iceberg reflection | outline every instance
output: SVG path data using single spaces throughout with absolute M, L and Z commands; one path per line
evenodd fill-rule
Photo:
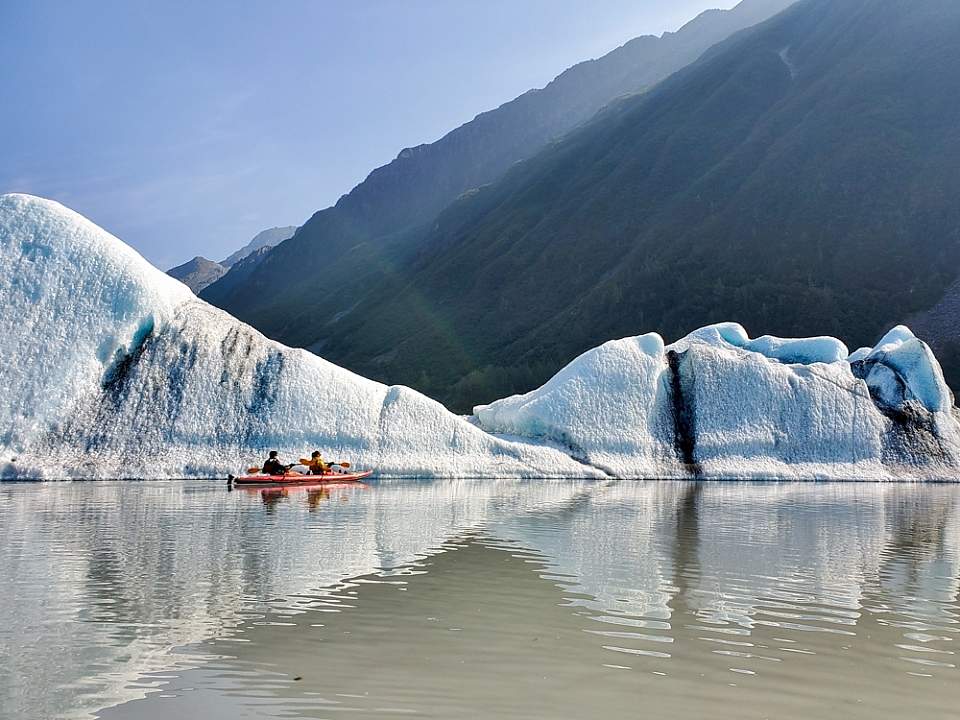
M 0 680 L 0 701 L 16 717 L 89 717 L 189 680 L 233 677 L 241 670 L 251 675 L 230 692 L 240 698 L 271 696 L 282 704 L 291 698 L 286 670 L 333 663 L 313 691 L 330 701 L 330 686 L 354 687 L 357 668 L 376 662 L 379 674 L 364 681 L 390 696 L 401 683 L 424 683 L 404 659 L 411 653 L 447 659 L 431 671 L 461 685 L 461 700 L 491 683 L 529 682 L 528 675 L 550 667 L 553 679 L 599 667 L 597 691 L 615 681 L 608 672 L 631 671 L 676 682 L 658 690 L 664 704 L 693 677 L 702 688 L 736 686 L 733 674 L 772 684 L 800 675 L 820 684 L 824 699 L 842 677 L 845 691 L 883 679 L 890 692 L 904 692 L 904 678 L 931 677 L 959 686 L 953 646 L 958 634 L 960 555 L 959 488 L 950 486 L 559 481 L 449 481 L 424 483 L 388 482 L 362 487 L 274 494 L 230 493 L 208 483 L 106 483 L 0 487 L 0 572 L 11 581 L 0 592 L 0 606 L 11 620 L 0 629 L 0 662 L 11 671 Z M 461 679 L 450 664 L 461 661 L 477 666 Z M 399 707 L 417 711 L 417 696 L 405 693 Z M 187 693 L 165 702 L 190 703 Z M 615 705 L 613 684 L 604 702 Z

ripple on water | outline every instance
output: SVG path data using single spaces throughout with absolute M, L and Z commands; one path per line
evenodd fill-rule
M 646 712 L 673 717 L 827 717 L 841 704 L 848 718 L 889 716 L 950 717 L 960 699 L 954 644 L 960 623 L 958 490 L 953 487 L 656 483 L 523 482 L 387 483 L 332 495 L 233 493 L 203 483 L 87 483 L 0 487 L 0 573 L 12 580 L 0 589 L 0 606 L 10 621 L 0 628 L 0 708 L 13 717 L 194 718 L 214 707 L 226 717 L 409 714 L 467 717 L 574 717 L 635 715 L 639 696 Z

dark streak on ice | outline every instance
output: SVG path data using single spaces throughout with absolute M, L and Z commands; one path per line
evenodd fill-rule
M 285 363 L 285 358 L 282 352 L 272 350 L 263 361 L 258 362 L 254 370 L 253 389 L 243 426 L 243 444 L 249 447 L 263 447 L 276 441 L 266 434 L 267 419 L 277 400 L 281 377 Z
M 144 321 L 131 340 L 129 349 L 118 357 L 105 373 L 101 388 L 117 407 L 122 403 L 126 394 L 126 387 L 139 360 L 143 357 L 149 341 L 154 335 L 154 321 L 152 317 Z
M 692 377 L 684 377 L 684 369 L 691 364 L 687 361 L 688 351 L 679 353 L 672 349 L 666 354 L 670 370 L 670 394 L 674 427 L 674 443 L 679 460 L 696 479 L 702 475 L 702 470 L 696 458 L 696 432 L 695 409 L 692 392 L 687 392 L 692 382 Z
M 599 471 L 611 479 L 618 476 L 613 469 L 598 464 L 590 458 L 589 453 L 576 443 L 565 433 L 563 433 L 561 442 L 567 449 L 567 455 L 573 460 L 586 467 Z
M 282 352 L 271 352 L 265 360 L 257 365 L 255 373 L 253 392 L 249 409 L 252 414 L 259 415 L 270 410 L 276 401 L 279 384 L 279 378 L 283 370 L 285 360 Z
M 933 458 L 945 463 L 952 462 L 951 455 L 938 431 L 934 415 L 917 400 L 910 398 L 907 383 L 896 369 L 876 359 L 857 361 L 850 366 L 854 376 L 865 381 L 876 366 L 881 365 L 891 372 L 897 384 L 899 402 L 895 405 L 883 398 L 868 384 L 868 390 L 875 406 L 891 423 L 890 428 L 884 437 L 882 460 L 888 466 L 895 467 L 904 465 L 922 467 L 929 464 Z
M 199 355 L 199 349 L 195 343 L 184 340 L 180 343 L 178 361 L 169 365 L 167 375 L 167 386 L 169 390 L 169 405 L 167 409 L 167 417 L 172 421 L 180 416 L 184 402 L 184 390 L 189 376 L 194 369 Z M 158 404 L 164 402 L 161 394 L 157 399 Z

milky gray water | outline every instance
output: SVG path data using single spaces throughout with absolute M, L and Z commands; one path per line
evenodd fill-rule
M 673 718 L 956 718 L 960 703 L 958 574 L 960 570 L 960 486 L 612 482 L 444 481 L 267 493 L 227 490 L 218 482 L 26 484 L 0 486 L 0 718 L 374 718 L 400 716 L 439 718 L 562 718 L 659 716 Z

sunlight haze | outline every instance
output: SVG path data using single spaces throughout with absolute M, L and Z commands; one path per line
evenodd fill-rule
M 8 72 L 0 131 L 4 161 L 0 169 L 0 192 L 24 191 L 62 201 L 126 240 L 162 269 L 199 255 L 221 260 L 266 227 L 301 224 L 314 212 L 333 203 L 375 168 L 392 160 L 402 148 L 435 140 L 464 122 L 550 80 L 572 64 L 602 55 L 635 36 L 674 30 L 707 8 L 734 6 L 733 0 L 602 0 L 598 2 L 540 0 L 451 3 L 434 0 L 357 2 L 341 6 L 327 2 L 237 3 L 55 2 L 5 3 L 0 6 L 0 26 L 5 27 L 0 63 Z

